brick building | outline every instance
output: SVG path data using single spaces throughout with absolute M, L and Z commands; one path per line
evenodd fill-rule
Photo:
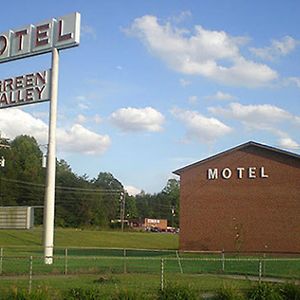
M 249 142 L 177 170 L 174 173 L 180 176 L 180 250 L 220 250 L 231 251 L 300 252 L 300 155 L 254 142 Z

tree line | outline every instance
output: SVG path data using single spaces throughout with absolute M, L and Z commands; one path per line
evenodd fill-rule
M 91 179 L 86 174 L 78 175 L 73 172 L 70 165 L 65 160 L 61 159 L 56 162 L 55 226 L 66 227 L 88 227 L 92 226 L 103 228 L 110 226 L 112 220 L 120 219 L 122 207 L 121 202 L 121 192 L 125 190 L 123 184 L 109 172 L 100 171 L 96 177 Z M 0 139 L 0 158 L 5 157 L 5 165 L 0 168 L 0 206 L 35 206 L 35 223 L 42 224 L 45 185 L 46 169 L 42 167 L 42 161 L 43 153 L 34 137 L 22 135 L 11 141 Z M 131 196 L 125 191 L 124 197 L 125 201 L 125 208 L 124 217 L 128 220 L 150 218 L 167 219 L 169 226 L 178 227 L 179 203 L 179 181 L 175 179 L 169 179 L 161 192 L 153 194 L 142 192 L 135 196 Z

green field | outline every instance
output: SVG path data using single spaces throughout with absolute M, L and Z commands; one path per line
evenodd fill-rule
M 178 249 L 178 235 L 174 234 L 168 234 L 166 233 L 162 234 L 146 232 L 131 232 L 109 231 L 92 230 L 70 229 L 55 229 L 55 241 L 54 243 L 56 247 L 96 247 L 119 248 L 133 248 L 156 249 Z M 30 230 L 0 230 L 0 247 L 15 246 L 42 246 L 42 229 L 40 228 Z
M 232 284 L 241 289 L 249 287 L 251 281 L 227 278 L 231 275 L 256 276 L 279 278 L 290 280 L 300 279 L 300 257 L 245 256 L 231 254 L 213 253 L 178 253 L 178 235 L 163 233 L 129 232 L 87 230 L 65 229 L 56 229 L 55 234 L 55 242 L 54 261 L 53 265 L 45 265 L 43 259 L 42 236 L 42 230 L 38 228 L 30 231 L 12 230 L 0 230 L 0 245 L 2 255 L 0 259 L 0 291 L 10 287 L 27 288 L 31 284 L 33 289 L 42 286 L 51 289 L 64 289 L 76 287 L 91 287 L 100 286 L 102 290 L 123 289 L 129 289 L 153 293 L 160 287 L 161 283 L 176 283 L 195 286 L 200 292 L 213 290 L 225 284 Z

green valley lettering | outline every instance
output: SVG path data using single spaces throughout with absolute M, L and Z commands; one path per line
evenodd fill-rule
M 45 101 L 48 101 L 50 98 L 50 90 L 49 86 L 50 74 L 50 70 L 42 71 L 19 76 L 8 78 L 0 81 L 0 108 L 15 106 Z

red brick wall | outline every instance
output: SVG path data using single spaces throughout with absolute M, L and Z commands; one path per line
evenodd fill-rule
M 249 251 L 300 252 L 300 159 L 256 147 L 251 146 L 246 148 L 227 153 L 193 167 L 185 169 L 181 175 L 180 226 L 180 250 L 202 250 Z M 250 179 L 246 175 L 241 179 L 237 178 L 235 167 L 260 167 L 265 167 L 265 172 L 270 177 Z M 207 180 L 207 168 L 216 168 L 220 170 L 227 167 L 231 168 L 233 172 L 230 179 Z

